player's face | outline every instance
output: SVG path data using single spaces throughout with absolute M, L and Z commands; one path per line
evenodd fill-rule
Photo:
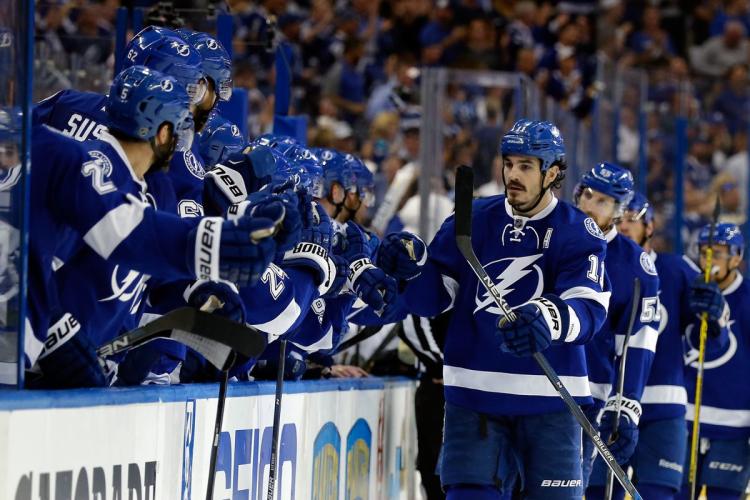
M 737 255 L 731 255 L 728 246 L 716 244 L 712 246 L 713 251 L 711 268 L 712 267 L 711 280 L 717 282 L 720 286 L 730 284 L 726 282 L 732 278 L 732 271 L 737 269 L 741 262 L 741 257 Z M 700 246 L 700 266 L 704 270 L 707 262 L 707 245 Z
M 9 142 L 0 142 L 0 169 L 7 170 L 17 166 L 20 162 L 18 151 L 18 148 L 15 142 Z
M 617 226 L 620 233 L 634 241 L 640 246 L 642 246 L 646 243 L 648 236 L 650 227 L 641 220 L 636 218 L 639 214 L 632 211 L 625 211 L 622 218 Z
M 347 191 L 344 199 L 343 208 L 336 217 L 336 221 L 343 223 L 352 219 L 363 204 L 363 201 L 360 197 L 357 191 Z
M 542 174 L 540 166 L 541 159 L 529 156 L 510 155 L 503 157 L 503 176 L 505 181 L 506 191 L 506 195 L 510 204 L 514 207 L 521 209 L 526 206 L 531 206 L 537 201 L 541 193 L 542 187 Z
M 196 132 L 200 132 L 207 121 L 208 117 L 216 102 L 217 98 L 212 81 L 211 79 L 205 79 L 200 81 L 206 86 L 206 90 L 201 100 L 197 104 L 194 109 L 191 109 L 194 117 L 195 129 Z
M 614 219 L 616 207 L 616 202 L 614 198 L 589 188 L 584 188 L 578 200 L 578 208 L 580 209 L 595 221 L 602 231 L 608 231 L 612 226 Z

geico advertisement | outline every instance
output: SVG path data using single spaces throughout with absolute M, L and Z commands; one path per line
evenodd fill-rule
M 4 449 L 0 459 L 0 499 L 29 500 L 130 499 L 205 499 L 217 398 L 190 398 L 188 390 L 182 401 L 57 409 L 0 411 L 0 444 Z M 275 499 L 352 499 L 413 498 L 413 476 L 416 453 L 413 407 L 413 383 L 387 381 L 386 388 L 285 393 L 283 399 Z M 230 389 L 219 443 L 213 498 L 254 500 L 266 498 L 271 452 L 274 395 L 243 396 Z

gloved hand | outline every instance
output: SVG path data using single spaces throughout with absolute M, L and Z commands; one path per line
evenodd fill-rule
M 335 263 L 328 257 L 331 249 L 332 227 L 332 221 L 323 208 L 313 201 L 310 208 L 303 213 L 304 220 L 299 242 L 290 250 L 283 255 L 283 265 L 304 267 L 314 272 L 317 278 L 318 291 L 320 295 L 325 295 L 332 285 L 335 278 Z
M 336 298 L 342 291 L 347 282 L 348 274 L 348 261 L 343 257 L 332 253 L 328 255 L 335 266 L 336 274 L 331 286 L 323 298 Z
M 345 258 L 348 263 L 348 271 L 347 286 L 353 292 L 364 302 L 376 311 L 382 311 L 386 304 L 394 301 L 398 292 L 398 286 L 396 281 L 382 270 L 374 266 L 370 258 L 370 248 L 368 239 L 363 230 L 353 222 L 349 222 L 345 227 L 343 235 L 339 235 L 334 251 Z
M 706 311 L 709 321 L 718 321 L 721 317 L 724 311 L 725 301 L 721 292 L 717 284 L 713 282 L 705 283 L 702 276 L 699 276 L 691 283 L 688 294 L 688 302 L 691 309 L 695 314 L 700 315 Z
M 501 344 L 501 350 L 520 357 L 529 356 L 546 349 L 551 345 L 552 341 L 561 338 L 562 332 L 566 332 L 569 321 L 567 307 L 563 304 L 558 305 L 559 298 L 550 295 L 546 295 L 532 300 L 513 310 L 517 317 L 516 321 L 508 321 L 503 318 L 499 323 L 496 333 Z
M 203 218 L 190 234 L 189 240 L 191 244 L 188 253 L 188 264 L 193 267 L 197 279 L 216 281 L 222 279 L 232 282 L 241 287 L 254 284 L 272 260 L 276 249 L 276 244 L 272 236 L 276 230 L 276 221 L 263 217 L 244 216 L 235 220 L 225 220 L 213 217 Z
M 233 283 L 225 281 L 216 281 L 198 280 L 187 287 L 184 293 L 184 297 L 188 305 L 200 309 L 205 305 L 212 295 L 218 299 L 220 306 L 211 312 L 236 322 L 244 324 L 246 321 L 246 311 L 244 303 L 240 296 L 236 287 Z
M 66 388 L 95 387 L 106 387 L 108 383 L 103 367 L 103 362 L 96 353 L 97 348 L 75 318 L 69 313 L 65 313 L 49 328 L 44 347 L 37 360 L 36 366 L 41 373 L 40 377 L 29 381 L 28 386 L 35 388 L 57 389 Z
M 276 168 L 276 162 L 269 147 L 262 146 L 231 154 L 223 164 L 219 164 L 206 172 L 204 179 L 204 190 L 203 194 L 204 210 L 207 215 L 215 215 L 220 216 L 226 214 L 229 206 L 244 201 L 247 197 L 269 181 Z
M 394 278 L 400 281 L 413 279 L 421 274 L 421 269 L 427 261 L 427 247 L 419 237 L 406 231 L 391 233 L 383 239 L 378 250 L 377 266 Z
M 634 452 L 637 444 L 639 435 L 638 424 L 641 413 L 641 404 L 637 401 L 622 397 L 621 411 L 616 435 L 612 435 L 616 419 L 615 404 L 615 397 L 613 396 L 606 403 L 599 427 L 601 437 L 602 437 L 618 463 L 621 465 L 627 463 Z

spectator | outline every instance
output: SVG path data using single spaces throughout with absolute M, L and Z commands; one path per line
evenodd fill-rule
M 488 197 L 498 195 L 504 193 L 504 186 L 502 176 L 502 170 L 503 168 L 501 159 L 499 155 L 496 155 L 492 161 L 492 178 L 488 181 L 480 186 L 476 190 L 476 195 L 479 197 Z
M 642 19 L 642 25 L 641 29 L 633 34 L 628 45 L 636 52 L 638 63 L 645 65 L 651 65 L 665 60 L 674 54 L 674 46 L 667 32 L 661 26 L 661 15 L 658 7 L 645 7 Z
M 365 118 L 371 120 L 382 112 L 389 111 L 396 111 L 398 107 L 406 105 L 413 97 L 416 92 L 416 84 L 415 79 L 418 74 L 415 60 L 409 53 L 390 56 L 386 62 L 386 72 L 389 76 L 388 80 L 376 86 L 372 91 L 367 103 Z
M 345 42 L 343 55 L 340 61 L 335 64 L 325 77 L 323 85 L 323 95 L 331 99 L 334 105 L 342 111 L 342 117 L 351 124 L 365 112 L 365 85 L 364 76 L 358 66 L 363 54 L 364 45 L 360 39 L 349 39 Z
M 496 36 L 493 27 L 486 18 L 476 18 L 470 21 L 466 41 L 462 46 L 460 53 L 455 62 L 455 66 L 459 68 L 479 70 L 497 70 L 500 66 L 500 60 L 498 52 L 494 46 L 493 41 Z
M 493 169 L 494 162 L 498 155 L 498 146 L 503 133 L 500 121 L 500 110 L 493 105 L 489 105 L 486 110 L 486 120 L 476 131 L 474 135 L 477 142 L 477 149 L 472 163 L 474 171 L 474 178 L 475 186 L 479 186 L 493 180 L 494 176 Z
M 510 23 L 508 27 L 508 32 L 510 36 L 510 44 L 511 50 L 514 56 L 520 49 L 533 49 L 536 44 L 535 36 L 537 8 L 534 2 L 524 0 L 515 4 L 513 15 L 514 19 Z
M 618 140 L 617 147 L 617 161 L 622 165 L 632 169 L 636 166 L 638 160 L 639 146 L 639 135 L 637 115 L 634 109 L 626 106 L 621 109 L 619 129 L 617 136 Z
M 721 92 L 714 103 L 714 110 L 722 114 L 730 134 L 746 130 L 748 126 L 747 115 L 750 102 L 750 96 L 748 93 L 748 72 L 747 67 L 743 64 L 738 64 L 731 67 L 727 73 L 723 83 L 723 88 Z
M 719 78 L 724 75 L 733 65 L 748 63 L 749 47 L 744 26 L 736 21 L 728 21 L 725 26 L 723 34 L 712 37 L 703 44 L 690 48 L 690 61 L 693 68 L 702 75 Z
M 425 25 L 420 34 L 420 45 L 422 49 L 422 62 L 428 65 L 451 64 L 459 54 L 458 44 L 466 38 L 466 27 L 454 25 L 454 12 L 449 0 L 437 0 L 436 7 L 433 12 L 433 19 Z
M 726 23 L 730 21 L 736 21 L 742 23 L 745 29 L 746 33 L 750 32 L 750 6 L 746 0 L 729 0 L 725 5 L 723 9 L 719 9 L 715 14 L 710 24 L 710 35 L 720 35 L 724 30 Z
M 748 147 L 747 132 L 743 130 L 734 134 L 733 147 L 733 154 L 727 160 L 721 172 L 730 176 L 738 188 L 738 195 L 739 197 L 737 210 L 743 215 L 747 213 L 748 201 Z

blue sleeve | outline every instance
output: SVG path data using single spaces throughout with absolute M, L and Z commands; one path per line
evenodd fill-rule
M 259 280 L 254 286 L 241 288 L 240 292 L 247 309 L 247 323 L 269 335 L 269 341 L 297 328 L 305 317 L 313 301 L 319 297 L 313 274 L 303 269 L 292 267 L 282 269 L 274 264 L 270 264 Z
M 626 358 L 623 395 L 629 399 L 640 400 L 651 370 L 658 339 L 658 326 L 660 318 L 658 293 L 659 285 L 658 276 L 642 272 L 639 276 L 641 283 L 641 298 L 638 304 L 632 304 L 632 293 L 627 313 L 623 315 L 615 333 L 617 352 L 621 353 L 624 340 L 627 330 L 632 308 L 636 308 L 632 332 L 629 340 Z M 617 389 L 616 385 L 613 389 L 613 394 Z
M 454 231 L 454 219 L 451 215 L 443 224 L 428 247 L 428 258 L 420 275 L 409 282 L 403 293 L 404 305 L 408 311 L 419 316 L 428 317 L 433 317 L 453 307 L 454 301 L 458 286 L 458 269 L 460 264 L 468 265 L 460 254 L 455 242 Z
M 168 174 L 173 185 L 177 200 L 178 214 L 182 217 L 194 217 L 203 215 L 203 179 L 205 172 L 203 162 L 194 145 L 193 149 L 180 153 L 175 153 L 170 163 Z
M 408 314 L 404 301 L 403 296 L 399 296 L 395 302 L 387 306 L 379 316 L 371 307 L 367 306 L 357 308 L 353 308 L 348 318 L 351 323 L 361 326 L 373 326 L 390 324 L 402 321 Z
M 34 106 L 32 112 L 32 125 L 50 125 L 53 113 L 58 100 L 67 91 L 63 90 L 41 101 Z
M 554 293 L 567 304 L 570 317 L 568 333 L 556 343 L 584 344 L 590 340 L 603 324 L 606 318 L 610 298 L 609 283 L 604 271 L 604 261 L 606 253 L 606 242 L 589 234 L 584 229 L 580 237 L 570 237 L 562 248 L 557 261 L 557 273 L 555 277 Z

